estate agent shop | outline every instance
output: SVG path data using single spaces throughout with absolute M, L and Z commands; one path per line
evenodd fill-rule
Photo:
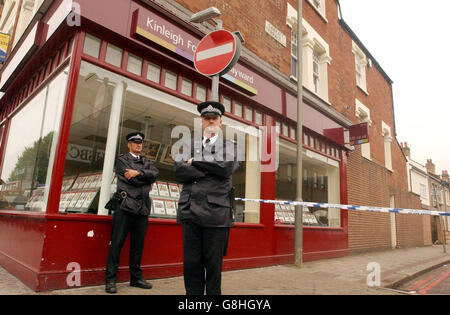
M 74 270 L 67 266 L 79 266 L 82 286 L 104 284 L 109 243 L 111 239 L 112 217 L 104 206 L 116 190 L 117 180 L 114 168 L 116 157 L 128 152 L 126 135 L 135 132 L 143 133 L 142 153 L 160 172 L 150 192 L 152 201 L 141 261 L 143 279 L 171 277 L 183 274 L 182 226 L 175 221 L 181 188 L 175 176 L 171 148 L 176 140 L 171 138 L 173 126 L 185 126 L 194 131 L 194 118 L 198 118 L 197 105 L 210 99 L 211 80 L 196 71 L 192 62 L 193 48 L 207 32 L 183 21 L 182 13 L 175 14 L 161 4 L 151 7 L 140 1 L 126 0 L 79 0 L 80 7 L 90 8 L 81 12 L 81 27 L 71 27 L 66 22 L 68 11 L 64 1 L 54 1 L 42 16 L 34 20 L 1 70 L 0 90 L 6 94 L 0 100 L 0 176 L 3 181 L 0 208 L 0 264 L 36 292 L 68 287 L 67 276 Z M 236 136 L 244 139 L 246 159 L 232 175 L 235 197 L 294 200 L 297 179 L 303 182 L 303 200 L 347 204 L 347 148 L 329 132 L 349 127 L 349 121 L 332 110 L 322 110 L 327 106 L 306 89 L 303 99 L 304 131 L 302 139 L 296 139 L 296 93 L 279 84 L 262 63 L 247 53 L 244 46 L 240 61 L 220 79 L 219 102 L 224 105 L 223 128 L 235 129 Z M 292 263 L 294 258 L 294 212 L 292 208 L 246 202 L 235 202 L 233 208 L 234 225 L 230 228 L 227 254 L 223 260 L 223 271 Z M 336 209 L 308 209 L 304 208 L 304 261 L 348 255 L 347 212 Z M 269 162 L 259 157 L 260 126 L 275 126 L 279 129 L 278 168 L 268 172 L 260 170 Z M 128 255 L 130 244 L 128 239 L 122 248 L 117 276 L 117 282 L 130 280 Z M 303 177 L 296 179 L 296 143 L 303 141 Z M 277 136 L 268 131 L 268 152 L 275 149 L 270 140 Z M 107 6 L 109 15 L 102 14 Z

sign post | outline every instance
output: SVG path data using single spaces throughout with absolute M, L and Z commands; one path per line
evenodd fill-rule
M 302 61 L 302 51 L 303 47 L 302 40 L 302 0 L 298 0 L 297 23 L 297 138 L 297 151 L 296 164 L 297 172 L 296 195 L 296 200 L 302 203 L 303 167 L 302 159 L 303 141 L 303 100 Z M 301 269 L 303 266 L 303 207 L 297 205 L 295 208 L 295 225 L 294 248 L 294 253 L 295 265 Z

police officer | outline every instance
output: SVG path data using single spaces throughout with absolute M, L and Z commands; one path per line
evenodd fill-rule
M 125 198 L 114 211 L 112 223 L 112 234 L 106 269 L 106 286 L 105 291 L 109 293 L 116 293 L 116 275 L 119 265 L 119 257 L 124 241 L 130 232 L 130 256 L 129 260 L 130 280 L 130 286 L 146 289 L 151 289 L 152 285 L 143 279 L 142 271 L 140 267 L 145 238 L 151 206 L 151 201 L 149 196 L 149 192 L 159 173 L 158 169 L 154 166 L 150 160 L 141 156 L 144 134 L 137 132 L 133 132 L 126 136 L 129 152 L 118 157 L 115 170 L 117 177 L 117 192 Z
M 226 253 L 228 244 L 229 228 L 233 225 L 232 204 L 234 199 L 231 178 L 232 174 L 239 166 L 236 156 L 236 146 L 234 142 L 229 140 L 223 141 L 221 134 L 222 116 L 225 110 L 223 105 L 217 102 L 203 102 L 197 107 L 202 119 L 203 138 L 197 146 L 192 142 L 191 158 L 186 161 L 175 162 L 175 174 L 177 179 L 183 186 L 178 205 L 177 216 L 177 222 L 182 224 L 184 282 L 187 295 L 203 295 L 206 291 L 206 295 L 221 295 L 221 277 L 223 257 Z M 232 146 L 231 150 L 226 147 Z

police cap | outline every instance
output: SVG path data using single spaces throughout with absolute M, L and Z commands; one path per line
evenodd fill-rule
M 205 101 L 207 102 L 203 102 L 198 105 L 197 109 L 201 116 L 208 115 L 216 115 L 221 116 L 225 113 L 225 108 L 221 103 L 213 101 Z
M 129 133 L 126 137 L 126 140 L 129 142 L 133 142 L 142 143 L 142 142 L 145 137 L 143 133 L 139 132 L 131 132 L 133 133 Z

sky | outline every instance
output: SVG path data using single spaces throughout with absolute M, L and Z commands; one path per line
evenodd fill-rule
M 380 65 L 393 82 L 394 105 L 397 139 L 399 143 L 407 142 L 411 150 L 411 158 L 424 166 L 428 158 L 433 160 L 438 175 L 442 175 L 442 170 L 450 170 L 450 67 L 450 37 L 449 0 L 424 1 L 414 0 L 340 0 L 342 17 Z

